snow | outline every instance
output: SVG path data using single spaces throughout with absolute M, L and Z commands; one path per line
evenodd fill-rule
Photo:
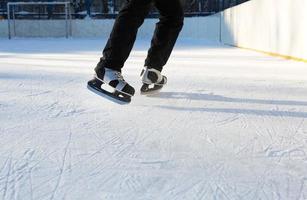
M 307 78 L 307 64 L 283 59 L 204 41 L 180 40 L 164 72 L 168 77 L 169 82 L 159 95 L 148 97 L 137 94 L 129 105 L 122 106 L 111 102 L 87 90 L 86 83 L 91 77 L 105 41 L 96 39 L 16 39 L 12 40 L 0 39 L 0 199 L 33 199 L 38 200 L 49 199 L 117 199 L 133 200 L 160 199 L 279 199 L 300 200 L 307 199 Z M 123 71 L 126 80 L 138 90 L 141 86 L 139 76 L 150 41 L 139 39 Z

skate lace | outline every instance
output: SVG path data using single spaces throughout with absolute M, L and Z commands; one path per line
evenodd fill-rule
M 115 72 L 116 77 L 118 80 L 125 81 L 121 73 L 119 72 Z

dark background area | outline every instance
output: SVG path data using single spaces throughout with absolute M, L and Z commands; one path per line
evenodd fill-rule
M 73 18 L 77 18 L 82 19 L 88 17 L 97 19 L 102 18 L 114 18 L 120 9 L 123 4 L 126 0 L 70 0 L 70 8 Z M 249 0 L 181 0 L 183 6 L 185 11 L 185 16 L 203 16 L 210 15 L 225 9 L 239 4 Z M 31 5 L 19 5 L 17 6 L 12 6 L 10 11 L 14 10 L 16 18 L 25 19 L 59 19 L 64 18 L 64 10 L 63 6 Z M 7 2 L 18 2 L 22 0 L 4 0 L 0 0 L 0 18 L 3 19 L 7 18 Z M 44 2 L 52 2 L 55 0 L 23 0 L 24 2 L 33 2 L 37 1 Z M 149 15 L 149 17 L 156 17 L 159 15 L 154 8 Z M 63 2 L 63 0 L 56 0 L 59 1 Z

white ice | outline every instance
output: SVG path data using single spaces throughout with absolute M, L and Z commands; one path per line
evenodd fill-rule
M 117 105 L 87 90 L 86 83 L 92 76 L 94 69 L 106 40 L 98 39 L 17 39 L 12 40 L 0 39 L 0 200 L 50 200 L 57 199 L 78 200 L 115 199 L 132 200 L 185 199 L 189 200 L 228 199 L 241 200 L 259 199 L 303 200 L 307 198 L 307 64 L 268 56 L 262 54 L 203 41 L 180 40 L 164 71 L 170 83 L 158 95 L 150 97 L 141 96 L 137 93 L 129 105 Z M 139 39 L 123 71 L 125 79 L 138 90 L 142 86 L 139 77 L 150 41 Z

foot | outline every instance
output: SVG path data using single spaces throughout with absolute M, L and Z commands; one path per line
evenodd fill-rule
M 160 91 L 167 82 L 167 80 L 166 76 L 163 76 L 160 71 L 152 68 L 145 67 L 142 71 L 141 76 L 141 80 L 142 78 L 143 85 L 141 88 L 141 94 L 146 95 L 154 94 Z
M 122 93 L 126 95 L 132 96 L 136 93 L 135 92 L 134 88 L 127 83 L 124 79 L 121 73 L 121 72 L 107 68 L 101 68 L 100 70 L 96 70 L 95 78 L 99 80 L 103 83 L 105 83 L 115 89 L 115 91 Z
M 143 84 L 147 84 L 149 85 L 153 84 L 158 85 L 165 85 L 167 83 L 167 79 L 166 77 L 162 75 L 160 71 L 153 68 L 149 68 L 145 66 L 141 73 L 141 77 Z

